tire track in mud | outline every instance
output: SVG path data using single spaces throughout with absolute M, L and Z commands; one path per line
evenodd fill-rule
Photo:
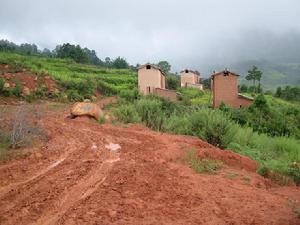
M 187 148 L 209 148 L 210 145 L 195 138 L 180 136 L 173 136 L 150 131 L 145 128 L 133 127 L 127 128 L 114 126 L 109 124 L 101 125 L 88 119 L 80 118 L 75 120 L 65 119 L 63 115 L 54 114 L 42 120 L 44 128 L 49 132 L 50 140 L 47 144 L 48 148 L 43 152 L 48 160 L 36 159 L 19 161 L 32 164 L 46 163 L 36 168 L 43 168 L 39 171 L 34 171 L 34 167 L 24 166 L 31 170 L 22 178 L 21 163 L 11 163 L 13 169 L 6 172 L 4 179 L 11 173 L 17 172 L 17 181 L 3 187 L 0 192 L 0 225 L 31 224 L 121 224 L 258 224 L 296 224 L 297 220 L 293 217 L 292 210 L 284 205 L 283 197 L 268 194 L 267 190 L 257 188 L 250 184 L 243 184 L 223 178 L 222 175 L 199 175 L 192 172 L 190 168 L 177 162 L 178 157 L 183 156 Z M 122 148 L 118 153 L 105 149 L 105 145 L 111 142 L 120 144 Z M 237 172 L 247 175 L 246 170 Z M 294 195 L 300 194 L 293 189 L 288 189 L 294 191 Z M 15 190 L 3 192 L 7 189 Z
M 101 168 L 105 172 L 105 167 L 110 168 L 105 164 L 109 165 L 113 163 L 109 161 L 103 164 L 101 162 L 107 159 L 102 157 L 96 157 L 100 154 L 91 154 L 86 157 L 82 153 L 91 152 L 90 148 L 92 142 L 87 134 L 88 130 L 81 132 L 74 132 L 74 127 L 70 126 L 66 126 L 72 129 L 60 129 L 60 133 L 65 134 L 76 133 L 76 135 L 69 135 L 64 147 L 62 147 L 62 153 L 49 165 L 46 168 L 30 177 L 20 182 L 15 183 L 2 187 L 0 193 L 0 203 L 5 207 L 1 207 L 0 212 L 1 215 L 7 215 L 11 212 L 14 212 L 13 219 L 11 224 L 18 224 L 18 221 L 22 221 L 22 218 L 27 217 L 22 212 L 23 208 L 27 209 L 24 211 L 33 211 L 31 205 L 39 200 L 34 197 L 37 192 L 39 197 L 42 194 L 47 195 L 46 191 L 51 192 L 50 187 L 53 186 L 56 188 L 55 195 L 51 197 L 52 203 L 48 201 L 47 205 L 60 205 L 60 199 L 63 199 L 66 193 L 70 193 L 68 187 L 75 187 L 75 189 L 83 185 L 81 189 L 83 193 L 88 189 L 92 193 L 92 188 L 89 188 L 97 185 L 101 176 L 96 173 L 99 169 L 101 175 Z M 66 184 L 67 188 L 67 191 L 63 184 L 60 188 L 56 185 L 51 185 L 51 183 L 55 184 L 55 180 L 64 180 L 64 175 L 71 171 L 74 174 L 81 173 L 80 178 L 84 180 L 78 182 L 78 177 L 74 176 L 74 175 L 68 178 L 70 184 Z M 95 170 L 89 171 L 90 166 L 88 165 L 83 173 L 80 170 L 84 167 L 85 162 L 91 162 L 92 166 L 96 163 Z M 67 195 L 67 201 L 74 198 L 75 193 L 71 192 L 73 195 Z M 51 125 L 47 128 L 51 130 Z M 115 158 L 109 159 L 108 160 L 115 160 Z M 41 187 L 44 187 L 41 193 Z M 52 150 L 50 147 L 48 151 Z M 97 166 L 98 163 L 101 166 Z M 2 223 L 0 217 L 0 223 Z
M 73 206 L 93 194 L 97 189 L 106 179 L 109 172 L 112 168 L 114 163 L 119 161 L 120 159 L 119 153 L 113 153 L 101 164 L 96 167 L 83 179 L 79 182 L 73 187 L 64 194 L 62 200 L 59 202 L 55 211 L 49 212 L 48 211 L 46 215 L 42 215 L 36 223 L 36 224 L 41 225 L 55 225 L 60 218 Z

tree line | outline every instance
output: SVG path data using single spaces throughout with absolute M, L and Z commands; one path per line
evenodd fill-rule
M 129 65 L 125 58 L 121 57 L 120 56 L 114 59 L 107 57 L 103 60 L 98 57 L 95 50 L 92 50 L 87 48 L 83 48 L 79 45 L 69 44 L 71 43 L 65 43 L 61 45 L 58 45 L 52 50 L 45 48 L 42 50 L 38 48 L 36 44 L 25 43 L 18 45 L 14 43 L 7 40 L 0 40 L 0 51 L 5 52 L 12 52 L 25 55 L 34 55 L 48 57 L 65 58 L 69 58 L 74 60 L 75 62 L 102 66 L 110 68 L 122 69 L 126 69 L 130 68 L 135 69 L 136 67 Z

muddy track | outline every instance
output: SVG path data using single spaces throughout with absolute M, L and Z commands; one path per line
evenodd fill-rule
M 43 148 L 33 153 L 30 157 L 13 161 L 0 165 L 0 224 L 135 224 L 281 224 L 300 224 L 295 211 L 299 206 L 300 192 L 296 187 L 269 187 L 263 178 L 252 172 L 229 167 L 225 167 L 216 175 L 203 175 L 197 174 L 181 161 L 188 149 L 208 149 L 214 147 L 196 138 L 163 134 L 157 133 L 140 126 L 123 127 L 108 124 L 100 125 L 94 121 L 86 118 L 68 119 L 66 113 L 53 113 L 42 118 L 40 125 L 48 132 L 49 140 Z M 117 151 L 112 151 L 104 147 L 110 143 L 120 144 L 121 149 Z M 229 173 L 236 173 L 237 179 L 231 179 L 225 176 Z M 244 181 L 246 176 L 251 178 L 249 182 Z

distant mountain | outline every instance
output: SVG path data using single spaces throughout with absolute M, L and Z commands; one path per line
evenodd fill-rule
M 300 86 L 300 63 L 279 63 L 269 62 L 264 60 L 258 61 L 251 60 L 245 61 L 233 64 L 229 68 L 235 71 L 241 75 L 241 83 L 248 83 L 250 82 L 245 80 L 245 76 L 247 75 L 247 71 L 254 65 L 255 65 L 263 72 L 262 85 L 264 89 L 274 89 L 278 86 L 284 86 L 289 85 L 296 86 Z

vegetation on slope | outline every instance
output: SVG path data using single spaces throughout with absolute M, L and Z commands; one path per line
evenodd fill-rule
M 69 100 L 74 101 L 82 100 L 85 98 L 92 98 L 96 91 L 98 91 L 103 94 L 109 95 L 116 94 L 123 90 L 130 90 L 136 88 L 137 84 L 137 78 L 136 73 L 128 69 L 111 69 L 90 65 L 76 63 L 72 60 L 66 59 L 49 58 L 37 56 L 25 56 L 12 53 L 0 53 L 0 64 L 6 64 L 10 65 L 13 71 L 11 72 L 17 72 L 22 71 L 23 68 L 26 68 L 40 76 L 48 74 L 57 81 L 61 88 L 62 92 L 68 95 Z
M 242 126 L 233 120 L 230 113 L 220 110 L 213 110 L 208 107 L 199 105 L 187 105 L 183 102 L 173 103 L 154 96 L 148 96 L 142 97 L 130 102 L 123 100 L 115 110 L 115 114 L 118 120 L 128 123 L 136 123 L 141 121 L 147 126 L 153 129 L 170 133 L 196 136 L 210 143 L 223 149 L 229 149 L 258 161 L 260 164 L 259 172 L 263 175 L 270 177 L 278 182 L 283 182 L 282 176 L 290 176 L 298 183 L 300 179 L 300 141 L 292 137 L 280 136 L 272 137 L 266 134 L 257 132 L 247 125 Z M 251 110 L 261 110 L 258 99 Z

